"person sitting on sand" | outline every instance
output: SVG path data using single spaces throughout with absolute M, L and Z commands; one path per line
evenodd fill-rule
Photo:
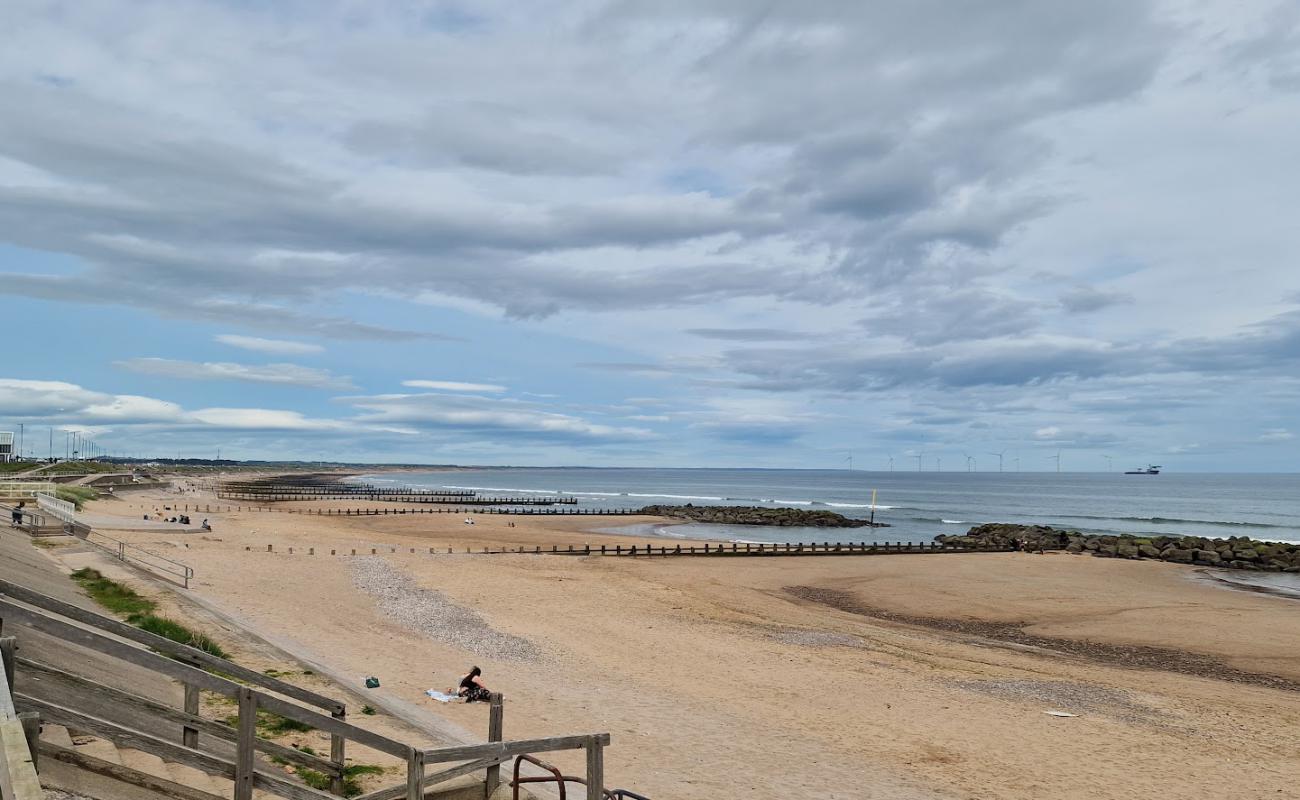
M 466 702 L 485 701 L 490 700 L 490 692 L 481 678 L 481 669 L 475 665 L 468 674 L 462 678 L 455 693 L 459 696 L 466 698 Z M 449 688 L 448 695 L 453 692 Z
M 202 530 L 211 532 L 212 528 L 208 519 L 204 519 L 201 524 Z

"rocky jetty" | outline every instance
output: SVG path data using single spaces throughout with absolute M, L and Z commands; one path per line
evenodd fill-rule
M 789 527 L 846 528 L 871 527 L 889 527 L 884 523 L 847 517 L 831 511 L 778 508 L 731 506 L 699 506 L 688 505 L 652 505 L 641 508 L 638 513 L 645 515 L 659 516 L 719 524 Z
M 960 545 L 1005 548 L 1020 546 L 1027 550 L 1062 550 L 1072 553 L 1087 553 L 1101 557 L 1160 560 L 1211 567 L 1279 572 L 1300 573 L 1300 544 L 1265 542 L 1243 537 L 1220 539 L 1184 536 L 1095 535 L 1048 527 L 994 523 L 972 527 L 964 536 L 938 535 L 935 541 Z

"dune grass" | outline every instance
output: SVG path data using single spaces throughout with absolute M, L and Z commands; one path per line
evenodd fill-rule
M 58 499 L 64 500 L 73 503 L 79 511 L 85 502 L 98 498 L 98 492 L 92 488 L 83 486 L 71 486 L 61 485 L 56 487 L 55 492 Z
M 95 569 L 87 567 L 74 571 L 71 576 L 97 603 L 108 610 L 123 616 L 129 624 L 173 641 L 190 646 L 221 658 L 228 658 L 228 654 L 209 636 L 192 630 L 179 622 L 154 614 L 157 605 L 154 601 L 140 595 L 128 586 L 105 577 Z

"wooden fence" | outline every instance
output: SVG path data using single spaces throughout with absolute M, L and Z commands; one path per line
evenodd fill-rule
M 332 794 L 342 795 L 347 740 L 400 759 L 407 766 L 404 783 L 372 792 L 357 800 L 423 800 L 425 788 L 468 774 L 484 772 L 488 783 L 499 779 L 499 764 L 521 754 L 583 748 L 588 752 L 588 798 L 599 800 L 603 791 L 603 748 L 609 744 L 608 733 L 501 742 L 501 697 L 493 695 L 488 744 L 422 749 L 349 724 L 344 703 L 265 675 L 226 660 L 0 580 L 0 623 L 12 621 L 44 634 L 157 673 L 184 685 L 184 708 L 176 708 L 34 660 L 6 657 L 6 667 L 15 664 L 45 687 L 55 680 L 61 687 L 55 696 L 14 693 L 16 706 L 39 713 L 47 721 L 86 731 L 122 746 L 136 749 L 234 781 L 233 800 L 250 800 L 255 788 L 292 800 L 332 800 L 332 796 L 266 767 L 254 758 L 257 753 L 329 775 Z M 328 759 L 257 737 L 257 711 L 264 710 L 330 734 L 331 750 Z M 30 762 L 25 773 L 17 740 L 10 755 L 10 729 L 4 704 L 14 680 L 10 671 L 0 694 L 0 731 L 5 737 L 5 764 L 0 766 L 0 779 L 17 779 L 27 794 L 5 792 L 4 800 L 38 800 L 42 795 Z M 234 725 L 199 716 L 199 690 L 215 692 L 237 702 L 238 714 Z M 113 720 L 116 710 L 129 709 L 146 714 L 158 724 L 148 732 Z M 233 760 L 198 748 L 200 734 L 235 744 Z M 124 767 L 115 768 L 116 776 L 148 777 Z M 425 767 L 463 762 L 429 774 Z M 180 735 L 175 738 L 158 731 L 170 728 Z
M 762 544 L 748 543 L 706 543 L 699 545 L 583 545 L 516 547 L 500 547 L 464 548 L 463 554 L 480 555 L 536 555 L 638 557 L 743 557 L 808 556 L 861 556 L 899 554 L 979 553 L 1012 552 L 1010 547 L 970 547 L 938 542 L 914 543 L 900 541 L 876 543 L 865 542 L 781 543 Z M 401 548 L 390 547 L 328 548 L 328 556 L 378 555 L 383 551 L 389 553 L 425 554 L 426 548 Z M 317 556 L 316 547 L 291 547 L 277 552 L 274 544 L 267 544 L 265 552 Z M 427 547 L 427 555 L 443 554 L 444 548 Z M 454 547 L 445 547 L 445 554 L 456 554 Z M 253 546 L 247 545 L 245 551 L 253 551 Z M 325 555 L 326 548 L 321 548 L 321 555 Z
M 319 516 L 371 516 L 433 514 L 483 514 L 571 516 L 628 516 L 641 514 L 638 509 L 542 508 L 536 507 L 521 508 L 477 507 L 445 507 L 404 509 L 398 508 L 353 508 L 331 509 L 285 508 L 256 505 L 222 505 L 187 503 L 170 505 L 171 510 L 196 514 L 251 512 L 280 513 Z

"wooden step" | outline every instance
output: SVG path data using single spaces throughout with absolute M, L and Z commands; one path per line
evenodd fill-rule
M 40 739 L 65 748 L 72 749 L 74 745 L 70 734 L 66 727 L 49 723 L 43 723 L 41 729 Z
M 173 779 L 177 783 L 220 796 L 232 796 L 233 790 L 233 782 L 209 774 L 197 768 L 182 764 L 170 762 L 166 765 Z
M 119 750 L 113 743 L 107 740 L 94 737 L 82 736 L 73 736 L 74 750 L 81 752 L 106 762 L 119 765 L 123 764 Z
M 119 756 L 123 765 L 149 775 L 170 780 L 172 776 L 166 763 L 162 758 L 154 754 L 130 748 L 118 748 Z

